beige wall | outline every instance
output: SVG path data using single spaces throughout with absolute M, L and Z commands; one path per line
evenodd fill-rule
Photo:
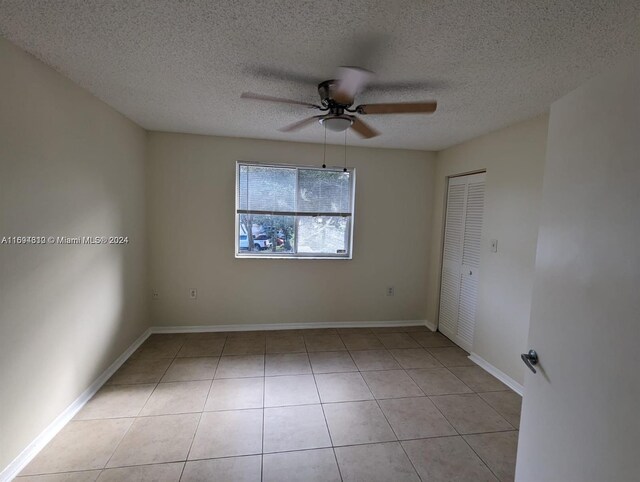
M 425 319 L 430 234 L 434 154 L 419 151 L 348 148 L 348 164 L 357 170 L 353 260 L 263 260 L 234 258 L 235 161 L 242 160 L 318 165 L 322 163 L 322 145 L 161 133 L 149 133 L 147 174 L 148 188 L 151 287 L 159 290 L 160 298 L 152 302 L 153 325 L 209 325 L 213 324 L 401 320 Z M 343 149 L 330 145 L 327 156 L 328 165 L 343 163 Z M 385 296 L 385 286 L 395 285 L 395 297 Z M 189 288 L 198 289 L 198 300 L 189 300 Z
M 144 131 L 91 95 L 0 37 L 0 236 L 32 235 L 37 236 L 128 235 L 132 243 L 125 246 L 20 246 L 0 245 L 0 471 L 101 374 L 147 327 L 145 270 L 144 193 L 144 155 L 146 135 Z
M 428 319 L 437 320 L 439 293 L 444 205 L 447 176 L 486 169 L 486 191 L 476 326 L 473 351 L 488 362 L 521 384 L 524 374 L 519 355 L 526 347 L 528 331 L 542 181 L 545 157 L 548 115 L 508 127 L 438 153 L 435 179 L 433 227 L 432 231 L 428 299 Z M 492 253 L 488 247 L 491 239 L 498 239 L 498 253 Z

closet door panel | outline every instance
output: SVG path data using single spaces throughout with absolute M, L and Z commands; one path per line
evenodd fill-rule
M 466 181 L 461 178 L 451 178 L 448 185 L 443 256 L 440 301 L 439 330 L 451 338 L 455 337 L 457 332 L 460 286 L 460 281 L 464 234 L 464 227 L 466 196 Z
M 440 298 L 439 330 L 469 352 L 472 348 L 475 326 L 476 309 L 478 297 L 478 274 L 480 261 L 485 185 L 485 173 L 450 178 L 448 186 Z
M 478 272 L 480 263 L 481 243 L 484 205 L 485 183 L 484 174 L 468 176 L 464 226 L 463 247 L 457 332 L 459 344 L 468 351 L 472 349 L 475 327 L 476 312 L 478 297 Z

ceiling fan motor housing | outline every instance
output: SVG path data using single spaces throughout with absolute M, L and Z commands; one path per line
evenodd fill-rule
M 345 114 L 345 110 L 351 106 L 353 102 L 347 103 L 338 102 L 332 97 L 338 86 L 338 81 L 332 79 L 322 82 L 318 86 L 318 92 L 320 96 L 322 105 L 328 110 L 327 114 L 317 120 L 328 129 L 335 132 L 342 132 L 351 127 L 354 121 L 353 116 Z
M 322 105 L 326 107 L 333 108 L 338 108 L 342 109 L 350 107 L 353 103 L 353 99 L 348 103 L 341 103 L 336 101 L 333 96 L 334 93 L 337 89 L 338 85 L 338 81 L 332 79 L 321 82 L 318 86 L 318 92 L 320 96 Z

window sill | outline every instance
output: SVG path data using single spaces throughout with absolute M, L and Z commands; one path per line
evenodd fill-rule
M 272 259 L 285 260 L 351 260 L 353 256 L 334 256 L 330 255 L 324 256 L 303 256 L 267 255 L 263 255 L 237 254 L 236 252 L 235 257 L 237 259 L 267 259 L 274 260 Z

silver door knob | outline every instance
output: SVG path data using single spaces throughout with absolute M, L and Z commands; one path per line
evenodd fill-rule
M 521 354 L 521 358 L 525 364 L 534 374 L 537 373 L 536 369 L 533 367 L 538 364 L 539 361 L 538 356 L 535 350 L 531 349 L 528 353 L 524 354 Z

